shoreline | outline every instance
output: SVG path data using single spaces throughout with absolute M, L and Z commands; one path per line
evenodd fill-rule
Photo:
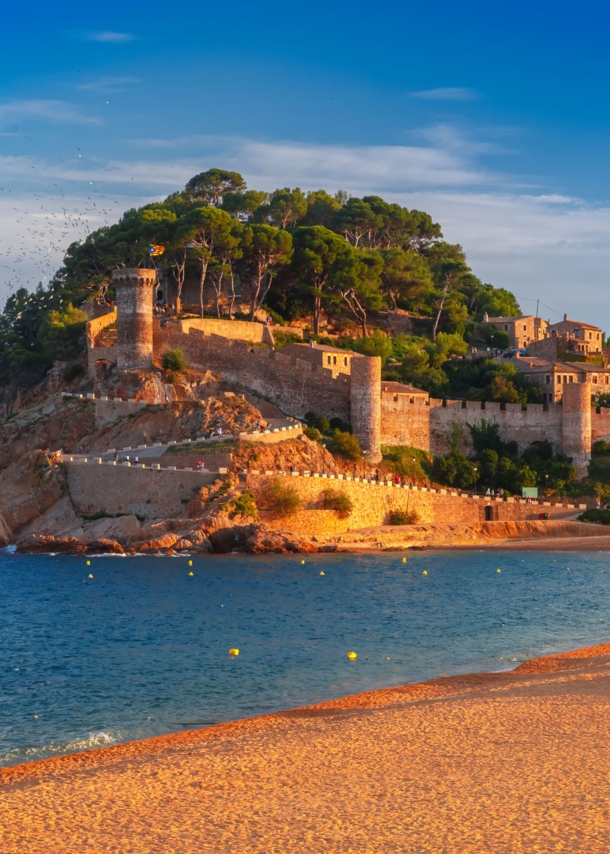
M 610 708 L 610 642 L 530 659 L 512 670 L 437 677 L 427 681 L 370 691 L 257 717 L 1 768 L 0 839 L 3 851 L 69 852 L 130 851 L 220 852 L 353 852 L 557 850 L 562 839 L 587 839 L 572 850 L 607 851 L 610 838 L 605 805 L 610 798 L 610 759 L 604 746 Z M 49 826 L 44 812 L 54 815 Z

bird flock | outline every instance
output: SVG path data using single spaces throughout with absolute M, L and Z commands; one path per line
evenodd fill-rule
M 102 183 L 98 189 L 92 180 L 59 179 L 52 182 L 43 178 L 35 190 L 24 191 L 23 184 L 18 188 L 3 180 L 0 187 L 0 288 L 6 295 L 23 286 L 32 292 L 40 283 L 45 287 L 64 260 L 70 245 L 85 238 L 95 229 L 113 224 L 122 214 L 123 204 L 105 192 Z M 84 157 L 82 150 L 76 146 L 74 160 Z M 28 158 L 32 169 L 41 168 L 32 158 Z

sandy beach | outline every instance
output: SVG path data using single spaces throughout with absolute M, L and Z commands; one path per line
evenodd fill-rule
M 495 852 L 607 852 L 610 847 L 610 644 L 528 661 L 513 672 L 466 675 L 356 695 L 301 709 L 4 769 L 0 773 L 0 849 L 3 854 L 76 854 L 106 852 L 152 854 L 311 852 Z

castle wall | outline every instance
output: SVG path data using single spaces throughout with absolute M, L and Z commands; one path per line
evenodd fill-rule
M 410 398 L 406 395 L 381 392 L 381 445 L 408 446 L 424 450 L 430 452 L 430 406 L 424 398 Z
M 561 451 L 563 447 L 562 407 L 555 404 L 529 404 L 525 410 L 520 404 L 501 404 L 497 402 L 486 402 L 483 409 L 481 402 L 465 401 L 465 408 L 462 401 L 448 401 L 444 407 L 441 400 L 430 400 L 430 452 L 435 455 L 446 454 L 449 450 L 448 442 L 454 423 L 460 424 L 463 428 L 463 439 L 468 449 L 470 445 L 470 436 L 469 425 L 479 424 L 483 421 L 499 425 L 501 438 L 505 441 L 516 441 L 521 453 L 534 442 L 546 439 L 551 441 L 556 451 Z
M 189 365 L 203 371 L 208 370 L 240 388 L 252 391 L 271 401 L 283 411 L 295 417 L 303 417 L 307 412 L 311 411 L 350 420 L 350 378 L 342 374 L 333 379 L 333 372 L 301 360 L 283 355 L 281 351 L 271 351 L 261 347 L 251 347 L 247 342 L 230 340 L 192 328 L 187 335 L 182 333 L 178 324 L 169 323 L 163 328 L 157 322 L 154 326 L 154 351 L 156 359 L 160 359 L 163 352 L 169 347 L 181 347 Z
M 88 374 L 95 379 L 96 375 L 96 361 L 103 360 L 108 363 L 115 362 L 117 357 L 116 348 L 112 347 L 95 347 L 95 340 L 100 333 L 106 328 L 117 322 L 117 310 L 113 306 L 110 311 L 103 315 L 88 321 L 86 325 L 87 357 Z
M 598 411 L 592 407 L 591 416 L 591 440 L 592 444 L 596 441 L 600 439 L 610 442 L 610 408 L 602 408 Z
M 212 318 L 188 318 L 183 320 L 172 321 L 180 326 L 182 332 L 187 335 L 191 328 L 210 334 L 215 334 L 229 339 L 246 341 L 252 343 L 262 343 L 273 346 L 274 342 L 271 329 L 263 323 Z M 290 328 L 290 332 L 302 336 L 302 330 Z

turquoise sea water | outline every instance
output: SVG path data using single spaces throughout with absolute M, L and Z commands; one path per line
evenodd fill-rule
M 411 552 L 405 565 L 400 554 L 324 556 L 288 556 L 193 558 L 193 577 L 189 577 L 188 558 L 93 557 L 89 568 L 84 557 L 15 555 L 0 551 L 0 764 L 5 765 L 270 712 L 370 689 L 411 682 L 443 674 L 507 669 L 532 656 L 610 639 L 610 554 L 544 552 Z M 240 648 L 239 658 L 227 655 L 230 647 Z M 359 655 L 354 663 L 346 658 L 351 649 Z

